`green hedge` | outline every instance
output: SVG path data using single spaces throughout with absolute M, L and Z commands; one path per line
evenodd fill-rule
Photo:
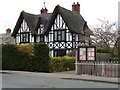
M 50 60 L 50 64 L 51 62 L 50 67 L 50 72 L 58 72 L 70 70 L 74 70 L 75 68 L 75 57 L 63 56 L 65 57 L 51 57 Z
M 49 49 L 47 45 L 43 43 L 36 43 L 32 44 L 28 44 L 12 45 L 3 45 L 2 48 L 2 69 L 5 70 L 15 70 L 28 71 L 45 72 L 59 72 L 69 70 L 74 70 L 75 68 L 75 59 L 76 58 L 67 56 L 61 57 L 51 57 L 50 59 L 49 54 Z
M 32 65 L 32 71 L 36 71 L 49 72 L 49 49 L 47 45 L 43 43 L 41 44 L 34 44 L 33 48 L 34 46 L 34 54 L 33 61 L 31 67 Z
M 48 72 L 48 65 L 47 65 L 49 62 L 49 49 L 47 45 L 45 44 L 21 44 L 19 45 L 3 45 L 2 48 L 2 69 L 5 70 L 15 70 L 30 71 L 39 71 Z
M 20 55 L 18 50 L 16 46 L 17 45 L 3 45 L 2 48 L 2 69 L 11 69 L 9 70 L 13 69 L 12 70 L 16 69 L 17 65 L 18 67 L 18 63 L 19 55 Z
M 97 51 L 97 53 L 110 53 L 110 50 L 107 48 L 98 48 Z
M 115 57 L 110 60 L 112 61 L 116 62 L 115 61 L 119 63 L 120 63 L 120 58 L 116 57 Z

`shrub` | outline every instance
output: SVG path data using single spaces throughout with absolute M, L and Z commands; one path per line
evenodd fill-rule
M 76 58 L 67 56 L 61 57 L 51 57 L 50 59 L 49 54 L 49 49 L 47 45 L 43 43 L 36 43 L 32 44 L 28 44 L 14 45 L 3 45 L 2 48 L 3 49 L 2 56 L 3 54 L 2 58 L 2 62 L 3 68 L 1 69 L 6 70 L 4 69 L 9 70 L 17 70 L 28 71 L 45 72 L 57 72 L 69 70 L 74 70 L 75 68 L 75 59 Z
M 115 61 L 119 63 L 120 63 L 120 58 L 116 57 L 115 57 L 111 59 L 111 61 Z
M 47 45 L 43 43 L 39 43 L 39 44 L 34 43 L 33 47 L 34 49 L 34 55 L 32 63 L 31 67 L 32 65 L 32 71 L 36 71 L 49 72 L 49 49 Z
M 51 57 L 50 60 L 50 72 L 59 72 L 69 70 L 74 70 L 75 68 L 75 58 L 73 57 L 66 56 L 62 57 Z
M 74 57 L 65 56 L 61 58 L 65 61 L 63 68 L 64 66 L 64 70 L 74 70 L 75 68 L 75 57 Z
M 21 45 L 17 45 L 17 46 L 20 52 L 21 51 L 23 53 L 25 53 L 31 55 L 33 52 L 33 48 L 32 44 L 19 44 Z
M 13 69 L 11 70 L 16 69 L 17 69 L 18 65 L 19 53 L 18 49 L 17 49 L 16 45 L 3 45 L 2 48 L 2 69 Z
M 110 50 L 107 48 L 98 48 L 97 51 L 99 53 L 110 53 Z
M 22 60 L 32 60 L 34 53 L 33 54 L 34 49 L 33 51 L 33 45 L 31 44 L 19 44 L 21 45 L 17 45 L 17 47 L 22 56 Z
M 2 52 L 3 50 L 2 55 L 2 69 L 5 70 L 5 69 L 10 70 L 18 70 L 27 71 L 25 70 L 30 71 L 39 71 L 48 72 L 49 70 L 49 49 L 47 45 L 45 44 L 33 44 L 35 45 L 29 44 L 23 44 L 19 45 L 3 45 L 2 48 L 3 49 Z

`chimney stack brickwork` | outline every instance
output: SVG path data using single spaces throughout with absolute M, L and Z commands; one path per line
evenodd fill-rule
M 41 11 L 41 14 L 45 14 L 49 11 L 48 10 L 45 6 L 45 8 L 43 8 L 39 11 Z
M 78 1 L 76 5 L 75 2 L 74 2 L 72 6 L 72 11 L 78 13 L 76 14 L 80 14 L 80 5 Z

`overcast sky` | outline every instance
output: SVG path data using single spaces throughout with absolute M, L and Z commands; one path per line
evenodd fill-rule
M 45 0 L 47 9 L 49 13 L 53 11 L 56 5 L 58 5 L 58 4 L 63 7 L 70 10 L 72 9 L 72 6 L 73 2 L 79 2 L 80 4 L 80 12 L 83 17 L 87 22 L 89 26 L 92 26 L 98 23 L 98 20 L 96 19 L 103 19 L 103 17 L 105 17 L 109 20 L 113 22 L 116 21 L 118 21 L 118 1 L 120 0 Z M 23 10 L 29 13 L 36 14 L 40 14 L 40 10 L 43 6 L 44 8 L 44 0 L 1 0 L 0 3 L 0 33 L 5 33 L 5 31 L 7 28 L 11 28 L 13 30 L 14 28 L 21 11 Z

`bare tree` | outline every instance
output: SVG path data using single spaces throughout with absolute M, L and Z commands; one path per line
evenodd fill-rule
M 111 22 L 105 18 L 103 20 L 99 19 L 97 20 L 101 23 L 98 25 L 96 25 L 93 27 L 92 28 L 94 35 L 94 37 L 93 42 L 98 46 L 96 47 L 108 48 L 113 47 L 117 39 L 118 35 L 118 25 L 117 24 L 119 23 L 115 22 Z

